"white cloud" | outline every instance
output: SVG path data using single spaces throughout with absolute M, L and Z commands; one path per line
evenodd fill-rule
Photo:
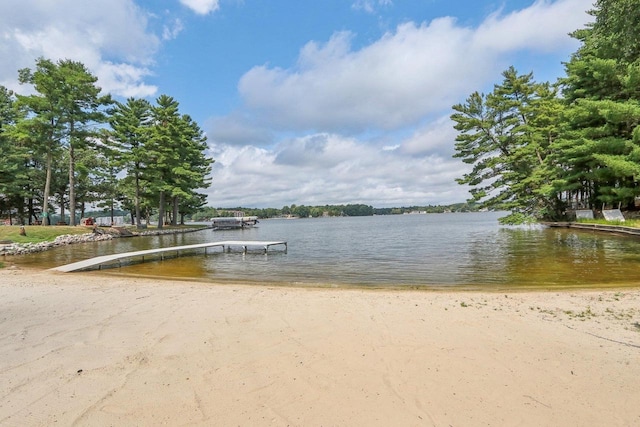
M 415 129 L 411 136 L 405 140 L 399 148 L 404 153 L 412 156 L 435 153 L 445 156 L 451 156 L 454 152 L 453 142 L 457 134 L 456 130 L 453 127 L 453 123 L 447 115 L 428 123 L 422 127 Z
M 171 40 L 175 39 L 184 28 L 183 22 L 179 19 L 175 19 L 171 25 L 165 25 L 163 29 L 163 40 Z
M 126 96 L 144 96 L 154 92 L 156 88 L 144 84 L 143 77 L 150 74 L 149 68 L 161 41 L 148 30 L 147 15 L 130 0 L 95 0 L 88 2 L 81 0 L 32 0 L 27 2 L 16 0 L 3 0 L 0 4 L 0 54 L 3 58 L 0 68 L 0 83 L 18 91 L 25 90 L 17 85 L 17 70 L 25 67 L 34 68 L 36 58 L 41 56 L 53 60 L 70 59 L 82 62 L 100 79 L 98 83 L 106 92 Z
M 353 2 L 352 7 L 355 10 L 360 10 L 364 11 L 368 13 L 374 13 L 379 5 L 380 7 L 389 6 L 393 4 L 392 0 L 357 0 Z
M 153 96 L 157 91 L 157 87 L 143 83 L 144 77 L 152 74 L 152 72 L 146 68 L 133 66 L 128 64 L 114 64 L 107 61 L 103 61 L 96 66 L 95 72 L 99 79 L 99 83 L 103 89 L 108 88 L 107 92 L 125 97 L 146 97 Z
M 525 9 L 502 16 L 497 12 L 488 17 L 477 30 L 472 39 L 474 47 L 478 49 L 494 51 L 498 54 L 516 50 L 529 49 L 536 51 L 551 52 L 561 48 L 566 48 L 575 44 L 566 34 L 584 26 L 586 19 L 586 10 L 591 9 L 592 0 L 561 0 L 553 2 L 546 0 L 537 0 L 533 5 Z
M 399 150 L 394 150 L 334 134 L 321 133 L 285 140 L 271 149 L 248 146 L 241 147 L 225 145 L 214 145 L 213 154 L 216 161 L 213 167 L 214 184 L 210 190 L 209 201 L 215 206 L 249 206 L 278 207 L 293 203 L 311 205 L 365 203 L 380 207 L 384 206 L 417 205 L 458 202 L 466 199 L 466 189 L 453 182 L 466 168 L 448 156 L 441 156 L 436 153 L 417 158 L 406 155 Z
M 348 32 L 336 32 L 326 43 L 310 42 L 302 48 L 296 66 L 286 69 L 264 65 L 255 67 L 246 73 L 239 82 L 239 91 L 248 108 L 282 129 L 319 129 L 333 131 L 375 129 L 393 129 L 415 124 L 427 116 L 441 111 L 498 76 L 508 57 L 524 50 L 543 52 L 566 50 L 573 43 L 566 33 L 582 26 L 588 17 L 583 11 L 590 8 L 591 0 L 560 0 L 555 2 L 539 1 L 528 8 L 504 16 L 494 13 L 476 29 L 461 26 L 452 18 L 446 17 L 420 24 L 409 22 L 402 24 L 373 43 L 359 50 L 351 49 L 351 39 L 356 36 Z
M 205 15 L 210 13 L 219 9 L 219 0 L 180 0 L 180 4 L 181 3 L 189 8 L 198 14 Z
M 592 0 L 536 1 L 528 8 L 508 14 L 494 13 L 475 28 L 461 25 L 452 17 L 443 17 L 424 23 L 405 22 L 362 49 L 354 49 L 352 43 L 357 35 L 346 31 L 338 32 L 325 42 L 311 41 L 301 48 L 296 63 L 290 68 L 262 65 L 249 70 L 240 80 L 238 88 L 244 102 L 243 116 L 271 131 L 271 135 L 286 134 L 271 148 L 244 140 L 251 145 L 243 147 L 226 143 L 224 138 L 216 139 L 214 158 L 218 159 L 213 170 L 214 183 L 208 200 L 214 206 L 280 206 L 293 203 L 311 205 L 361 202 L 378 206 L 418 205 L 461 202 L 468 198 L 468 190 L 454 181 L 469 170 L 469 166 L 452 157 L 456 135 L 449 118 L 452 105 L 462 101 L 473 91 L 489 88 L 500 79 L 500 73 L 520 55 L 540 55 L 541 63 L 571 52 L 578 44 L 566 35 L 591 19 L 583 11 L 590 9 Z M 238 121 L 216 121 L 218 135 L 224 135 L 229 122 L 235 125 L 236 144 L 243 140 L 237 127 Z M 357 5 L 364 10 L 373 2 L 359 1 Z M 248 120 L 242 124 L 250 129 Z

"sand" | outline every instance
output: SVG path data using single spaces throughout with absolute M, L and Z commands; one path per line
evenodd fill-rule
M 503 425 L 624 426 L 640 425 L 640 290 L 525 292 L 450 292 L 297 288 L 216 284 L 113 277 L 92 273 L 55 273 L 7 268 L 0 270 L 0 426 L 70 425 L 369 426 L 450 426 Z

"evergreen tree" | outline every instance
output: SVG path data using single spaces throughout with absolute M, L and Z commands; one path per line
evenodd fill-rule
M 36 62 L 36 71 L 26 68 L 19 71 L 19 79 L 21 84 L 32 84 L 37 93 L 33 95 L 19 97 L 22 105 L 31 116 L 24 125 L 40 135 L 40 142 L 46 153 L 46 164 L 47 176 L 45 186 L 43 205 L 43 212 L 47 212 L 47 207 L 51 184 L 51 172 L 54 151 L 60 146 L 65 146 L 68 152 L 68 163 L 70 224 L 75 225 L 76 196 L 75 191 L 75 171 L 76 161 L 75 150 L 86 146 L 88 141 L 95 135 L 94 124 L 104 122 L 105 117 L 100 108 L 111 103 L 109 96 L 100 96 L 101 89 L 95 85 L 97 78 L 90 73 L 82 63 L 69 60 L 61 60 L 56 63 L 40 57 Z
M 198 203 L 202 203 L 204 196 L 196 194 L 196 190 L 210 185 L 209 175 L 213 161 L 205 155 L 207 149 L 206 138 L 197 123 L 187 115 L 182 115 L 180 133 L 182 142 L 178 147 L 178 156 L 172 170 L 172 180 L 173 184 L 172 193 L 173 208 L 172 225 L 177 225 L 177 218 L 180 211 L 185 212 L 192 210 Z M 181 200 L 185 207 L 181 210 L 180 205 Z M 185 208 L 188 204 L 190 209 Z
M 6 211 L 10 219 L 14 208 L 16 209 L 21 222 L 24 222 L 24 202 L 29 194 L 29 154 L 26 146 L 16 139 L 15 125 L 21 117 L 15 107 L 15 97 L 13 92 L 0 85 L 0 153 L 3 153 L 0 157 L 0 214 Z
M 111 141 L 117 157 L 117 161 L 126 172 L 129 179 L 122 184 L 131 183 L 134 203 L 135 223 L 137 228 L 142 228 L 141 217 L 141 209 L 143 189 L 146 185 L 145 174 L 149 167 L 149 139 L 151 135 L 151 104 L 143 99 L 128 98 L 125 104 L 119 103 L 110 111 Z M 123 191 L 127 192 L 126 186 Z
M 543 185 L 550 169 L 546 161 L 550 148 L 558 132 L 558 105 L 555 92 L 548 84 L 534 83 L 532 74 L 519 75 L 512 66 L 503 73 L 503 81 L 488 95 L 475 92 L 464 103 L 453 106 L 455 112 L 451 117 L 459 133 L 456 139 L 456 157 L 473 166 L 472 170 L 459 179 L 459 183 L 471 186 L 472 202 L 480 202 L 480 207 L 512 211 L 510 215 L 500 220 L 506 223 L 518 223 L 532 220 L 541 216 L 555 216 L 559 205 L 557 197 L 551 187 Z
M 618 206 L 633 207 L 634 199 L 640 195 L 640 187 L 637 183 L 640 178 L 640 139 L 638 127 L 640 119 L 640 38 L 637 29 L 640 24 L 640 10 L 636 0 L 597 0 L 591 13 L 596 20 L 586 28 L 574 32 L 573 36 L 581 41 L 581 46 L 566 65 L 567 77 L 561 81 L 568 105 L 566 117 L 569 127 L 559 146 L 559 161 L 564 165 L 559 188 L 572 191 L 577 204 L 581 203 L 593 207 L 603 204 Z
M 150 186 L 158 196 L 158 228 L 163 228 L 167 204 L 166 196 L 171 195 L 174 190 L 172 171 L 179 163 L 179 151 L 181 142 L 181 117 L 178 110 L 179 104 L 174 98 L 162 94 L 156 101 L 157 105 L 152 107 L 153 126 L 150 139 L 147 147 L 150 158 L 154 166 L 150 178 Z

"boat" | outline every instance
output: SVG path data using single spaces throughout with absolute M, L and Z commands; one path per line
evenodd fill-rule
M 255 226 L 258 222 L 258 216 L 243 216 L 241 217 L 221 217 L 212 219 L 212 230 L 219 230 L 240 229 L 249 228 Z

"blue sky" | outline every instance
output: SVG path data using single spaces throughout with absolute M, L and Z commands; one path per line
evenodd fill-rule
M 3 0 L 0 4 L 0 83 L 22 94 L 29 89 L 17 84 L 17 69 L 34 66 L 36 57 L 81 60 L 99 79 L 99 85 L 120 100 L 130 96 L 153 99 L 164 93 L 180 101 L 181 111 L 192 116 L 206 132 L 214 163 L 211 188 L 206 190 L 210 206 L 281 207 L 292 203 L 310 205 L 364 203 L 378 207 L 441 204 L 465 201 L 468 189 L 454 183 L 469 167 L 452 157 L 456 133 L 449 119 L 452 104 L 463 102 L 472 91 L 490 91 L 504 69 L 513 64 L 521 73 L 532 72 L 538 81 L 554 81 L 564 73 L 562 64 L 579 45 L 566 34 L 587 24 L 592 0 L 468 0 L 326 0 L 322 1 L 276 0 Z

